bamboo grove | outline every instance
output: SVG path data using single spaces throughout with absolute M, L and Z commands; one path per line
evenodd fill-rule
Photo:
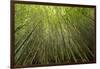
M 52 64 L 71 63 L 76 63 L 83 62 L 83 63 L 91 61 L 95 56 L 92 49 L 93 47 L 93 37 L 95 32 L 94 31 L 95 19 L 94 12 L 94 8 L 75 7 L 63 6 L 56 6 L 38 5 L 19 4 L 15 4 L 15 41 L 14 52 L 15 58 L 14 56 L 15 63 L 13 64 L 18 65 L 22 65 L 47 64 Z

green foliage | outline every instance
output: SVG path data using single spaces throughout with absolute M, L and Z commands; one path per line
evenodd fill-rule
M 94 9 L 92 8 L 74 7 L 55 6 L 34 5 L 18 4 L 16 4 L 15 7 L 15 65 L 24 65 L 39 64 L 43 64 L 62 63 L 72 63 L 85 62 L 89 62 L 94 56 L 92 49 L 93 47 L 94 23 Z

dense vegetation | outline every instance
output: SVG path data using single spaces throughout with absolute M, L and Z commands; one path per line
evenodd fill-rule
M 15 7 L 15 48 L 15 65 L 24 65 L 39 64 L 43 64 L 62 63 L 70 63 L 75 62 L 73 63 L 84 62 L 89 62 L 94 56 L 94 54 L 92 50 L 93 46 L 94 24 L 95 26 L 94 15 L 94 10 L 93 8 L 75 7 L 54 6 L 33 5 L 21 4 L 16 4 Z

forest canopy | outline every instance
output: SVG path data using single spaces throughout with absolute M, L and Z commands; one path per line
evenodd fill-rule
M 42 5 L 22 4 L 15 4 L 15 16 L 14 14 L 15 20 L 14 18 L 15 22 L 15 47 L 14 45 L 15 51 L 14 50 L 15 59 L 14 57 L 15 63 L 13 64 L 18 65 L 23 65 L 42 64 L 50 64 L 73 63 L 77 63 L 81 62 L 85 63 L 86 62 L 90 62 L 95 56 L 92 48 L 95 47 L 92 45 L 94 45 L 95 23 L 95 17 L 94 12 L 95 12 L 94 8 L 79 7 L 63 6 Z

